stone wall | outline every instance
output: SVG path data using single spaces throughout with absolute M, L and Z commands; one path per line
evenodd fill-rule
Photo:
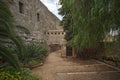
M 48 30 L 46 33 L 46 41 L 48 45 L 54 44 L 58 44 L 61 45 L 66 44 L 66 42 L 64 38 L 65 34 L 66 33 L 62 30 Z
M 12 13 L 15 20 L 15 24 L 18 25 L 20 25 L 26 27 L 28 29 L 29 29 L 32 34 L 31 37 L 32 35 L 32 39 L 34 39 L 35 38 L 38 42 L 42 42 L 40 41 L 44 42 L 46 38 L 45 32 L 49 30 L 55 30 L 63 28 L 59 26 L 59 24 L 60 20 L 47 9 L 47 7 L 45 7 L 43 3 L 40 2 L 40 0 L 6 0 L 7 3 Z M 21 9 L 22 11 L 22 12 L 20 11 Z M 30 38 L 29 40 L 31 40 Z

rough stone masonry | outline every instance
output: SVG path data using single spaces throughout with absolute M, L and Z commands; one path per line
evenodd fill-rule
M 60 20 L 48 10 L 40 0 L 6 0 L 6 2 L 8 5 L 12 13 L 15 20 L 15 24 L 18 25 L 20 25 L 26 27 L 28 29 L 29 29 L 32 34 L 31 37 L 32 35 L 32 39 L 37 40 L 39 42 L 43 42 L 48 41 L 49 43 L 49 40 L 46 35 L 46 33 L 50 30 L 59 30 L 57 31 L 61 30 L 59 31 L 63 30 L 62 27 L 59 26 L 59 24 Z M 63 39 L 63 34 L 62 37 Z M 54 39 L 53 36 L 52 38 Z

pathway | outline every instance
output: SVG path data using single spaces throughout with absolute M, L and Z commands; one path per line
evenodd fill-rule
M 50 53 L 46 60 L 46 61 L 43 66 L 36 68 L 32 70 L 33 72 L 34 73 L 40 76 L 42 76 L 43 80 L 120 80 L 120 72 L 113 68 L 105 64 L 98 61 L 92 60 L 87 60 L 85 61 L 81 60 L 77 60 L 70 58 L 61 58 L 60 51 L 58 51 L 56 52 Z

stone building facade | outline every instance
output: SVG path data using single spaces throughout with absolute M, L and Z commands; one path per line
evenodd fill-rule
M 45 32 L 47 32 L 49 30 L 56 30 L 60 28 L 59 25 L 60 20 L 47 9 L 47 7 L 45 7 L 43 3 L 42 4 L 40 0 L 6 0 L 7 3 L 12 13 L 15 20 L 15 24 L 18 25 L 24 26 L 25 27 L 30 30 L 31 34 L 32 32 L 32 37 L 35 38 L 41 42 L 42 40 L 42 42 L 46 41 L 45 38 Z
M 65 42 L 64 37 L 65 34 L 61 26 L 59 26 L 59 24 L 60 20 L 47 9 L 49 8 L 45 7 L 45 5 L 39 0 L 5 0 L 9 7 L 12 13 L 15 20 L 15 24 L 18 25 L 24 26 L 25 27 L 30 30 L 31 34 L 29 38 L 27 38 L 27 41 L 29 41 L 33 40 L 39 42 L 45 42 L 48 46 L 54 44 L 58 44 L 62 46 Z M 24 36 L 26 36 L 25 34 Z
M 65 32 L 62 30 L 48 30 L 46 33 L 46 38 L 48 46 L 49 45 L 54 44 L 58 44 L 62 45 L 65 44 L 65 38 L 64 40 Z

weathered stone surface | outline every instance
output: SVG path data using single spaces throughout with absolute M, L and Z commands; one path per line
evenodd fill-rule
M 46 33 L 46 40 L 48 41 L 46 41 L 48 45 L 54 44 L 58 44 L 62 45 L 66 43 L 65 38 L 64 40 L 65 32 L 62 30 L 48 30 Z
M 9 7 L 12 13 L 15 20 L 15 24 L 18 25 L 24 26 L 25 27 L 31 31 L 33 37 L 34 37 L 38 40 L 40 40 L 37 42 L 44 41 L 42 42 L 46 41 L 45 32 L 49 30 L 58 30 L 63 28 L 59 26 L 59 24 L 60 20 L 47 9 L 47 7 L 45 7 L 43 3 L 42 4 L 40 0 L 6 0 Z

